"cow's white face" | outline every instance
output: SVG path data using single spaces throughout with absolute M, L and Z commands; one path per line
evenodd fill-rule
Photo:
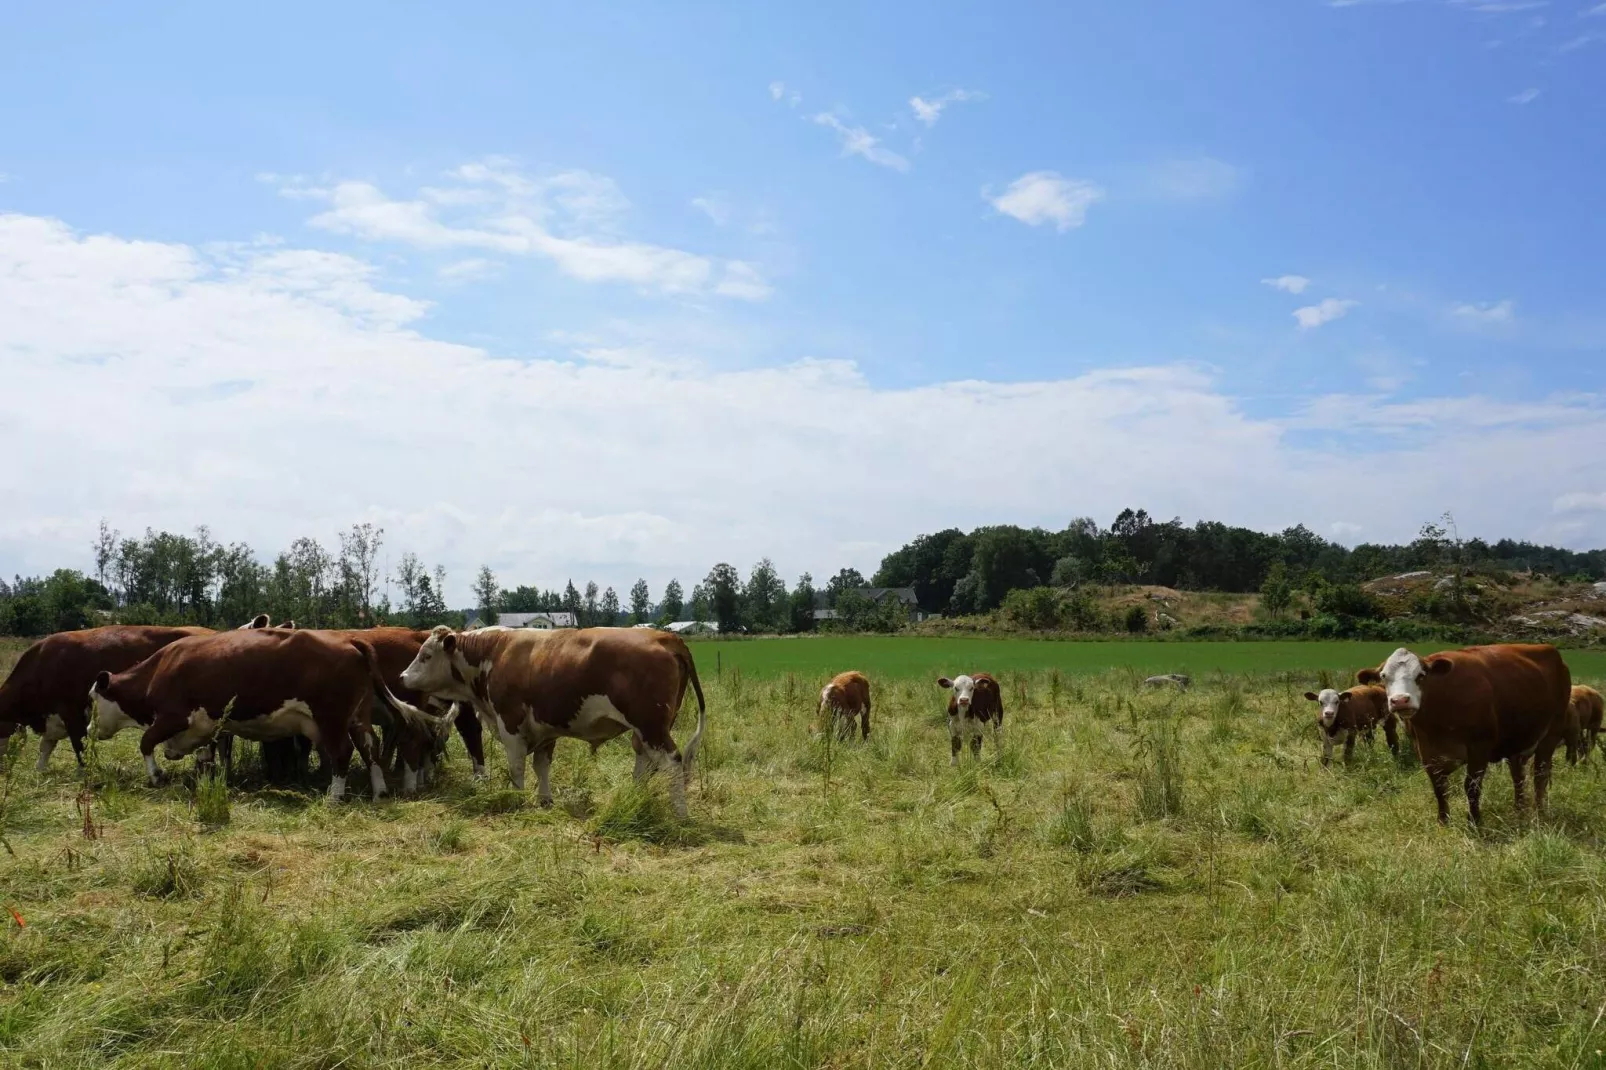
M 471 678 L 465 659 L 457 649 L 455 633 L 442 626 L 436 628 L 424 642 L 413 661 L 401 675 L 401 683 L 408 688 L 423 693 L 461 701 L 473 701 L 473 692 L 467 681 Z
M 971 705 L 975 689 L 975 680 L 967 675 L 960 675 L 950 680 L 944 678 L 939 680 L 939 686 L 952 689 L 956 705 L 961 712 L 968 711 Z
M 96 686 L 91 685 L 90 698 L 92 707 L 89 734 L 92 739 L 99 740 L 109 739 L 124 728 L 140 728 L 137 721 L 126 713 L 116 701 L 101 693 Z
M 203 745 L 210 742 L 217 736 L 221 723 L 210 716 L 205 709 L 201 708 L 190 713 L 187 726 L 164 743 L 164 754 L 170 760 L 178 760 L 190 754 Z
M 1448 659 L 1434 655 L 1424 660 L 1405 648 L 1399 648 L 1386 660 L 1378 671 L 1381 684 L 1386 688 L 1390 710 L 1407 718 L 1420 711 L 1423 698 L 1423 681 L 1430 675 L 1449 673 L 1454 664 Z
M 1317 693 L 1306 692 L 1306 697 L 1317 702 L 1319 707 L 1317 724 L 1324 730 L 1330 728 L 1336 720 L 1343 696 L 1336 689 L 1327 688 Z

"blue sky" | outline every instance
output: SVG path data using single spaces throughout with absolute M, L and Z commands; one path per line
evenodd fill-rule
M 1480 534 L 1606 543 L 1601 400 L 1606 291 L 1606 7 L 1591 0 L 1208 4 L 757 6 L 279 5 L 252 16 L 215 5 L 41 6 L 11 14 L 0 70 L 0 357 L 15 388 L 0 406 L 0 439 L 16 454 L 50 433 L 50 402 L 90 404 L 62 460 L 14 468 L 0 482 L 15 507 L 0 522 L 0 571 L 26 571 L 78 558 L 101 514 L 125 528 L 203 523 L 262 548 L 371 518 L 462 581 L 482 561 L 527 582 L 681 576 L 769 553 L 786 572 L 864 566 L 921 529 L 1002 521 L 1057 525 L 1086 512 L 1106 523 L 1122 504 L 1269 527 L 1302 521 L 1345 541 L 1403 538 L 1447 508 Z M 334 452 L 355 459 L 357 482 L 320 463 Z

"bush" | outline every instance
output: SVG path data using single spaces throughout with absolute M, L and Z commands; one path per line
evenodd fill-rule
M 1062 617 L 1060 597 L 1054 589 L 1049 587 L 1039 587 L 1031 589 L 1016 589 L 1009 592 L 1004 599 L 1001 611 L 1005 619 L 1016 626 L 1032 630 L 1052 630 L 1060 625 Z
M 1355 584 L 1340 584 L 1322 588 L 1314 596 L 1315 607 L 1319 613 L 1341 618 L 1353 618 L 1371 620 L 1383 619 L 1384 615 L 1378 601 Z
M 1141 606 L 1132 606 L 1127 611 L 1124 617 L 1124 626 L 1129 633 L 1138 634 L 1148 631 L 1148 612 Z

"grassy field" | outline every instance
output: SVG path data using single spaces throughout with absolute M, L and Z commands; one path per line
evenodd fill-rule
M 497 755 L 491 784 L 474 784 L 458 748 L 442 783 L 418 800 L 327 804 L 310 792 L 143 787 L 131 735 L 98 752 L 87 796 L 65 753 L 40 777 L 26 754 L 5 785 L 0 887 L 0 1066 L 47 1067 L 1371 1067 L 1565 1067 L 1606 1065 L 1606 785 L 1596 764 L 1559 771 L 1547 819 L 1518 819 L 1503 772 L 1485 789 L 1485 830 L 1437 826 L 1423 773 L 1362 744 L 1352 767 L 1323 768 L 1301 665 L 1351 669 L 1376 651 L 1301 647 L 1287 664 L 1216 644 L 1193 646 L 820 640 L 696 645 L 712 708 L 687 825 L 670 819 L 662 792 L 631 790 L 629 747 L 560 744 L 553 770 L 560 806 L 544 812 L 507 788 Z M 935 671 L 983 667 L 1002 669 L 1009 712 L 1003 749 L 951 770 Z M 854 665 L 875 672 L 876 716 L 869 744 L 837 745 L 809 730 L 823 669 Z M 1139 689 L 1138 676 L 1191 669 L 1200 685 L 1186 696 Z M 1150 657 L 1163 659 L 1105 672 L 1109 657 Z

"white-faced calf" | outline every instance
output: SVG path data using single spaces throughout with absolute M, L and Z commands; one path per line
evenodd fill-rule
M 996 748 L 1001 744 L 1001 730 L 1004 712 L 1000 685 L 993 677 L 984 672 L 971 675 L 960 675 L 951 679 L 946 677 L 939 678 L 937 686 L 950 691 L 947 715 L 951 739 L 951 765 L 956 764 L 963 745 L 968 740 L 973 755 L 979 759 L 984 726 L 991 724 Z
M 1344 741 L 1344 760 L 1347 764 L 1352 759 L 1356 735 L 1363 734 L 1369 744 L 1375 739 L 1375 726 L 1382 723 L 1390 751 L 1398 755 L 1397 717 L 1388 707 L 1387 691 L 1379 686 L 1356 686 L 1342 692 L 1327 687 L 1320 692 L 1305 692 L 1305 698 L 1318 703 L 1319 709 L 1317 724 L 1323 735 L 1322 765 L 1329 765 L 1335 743 L 1342 737 Z

